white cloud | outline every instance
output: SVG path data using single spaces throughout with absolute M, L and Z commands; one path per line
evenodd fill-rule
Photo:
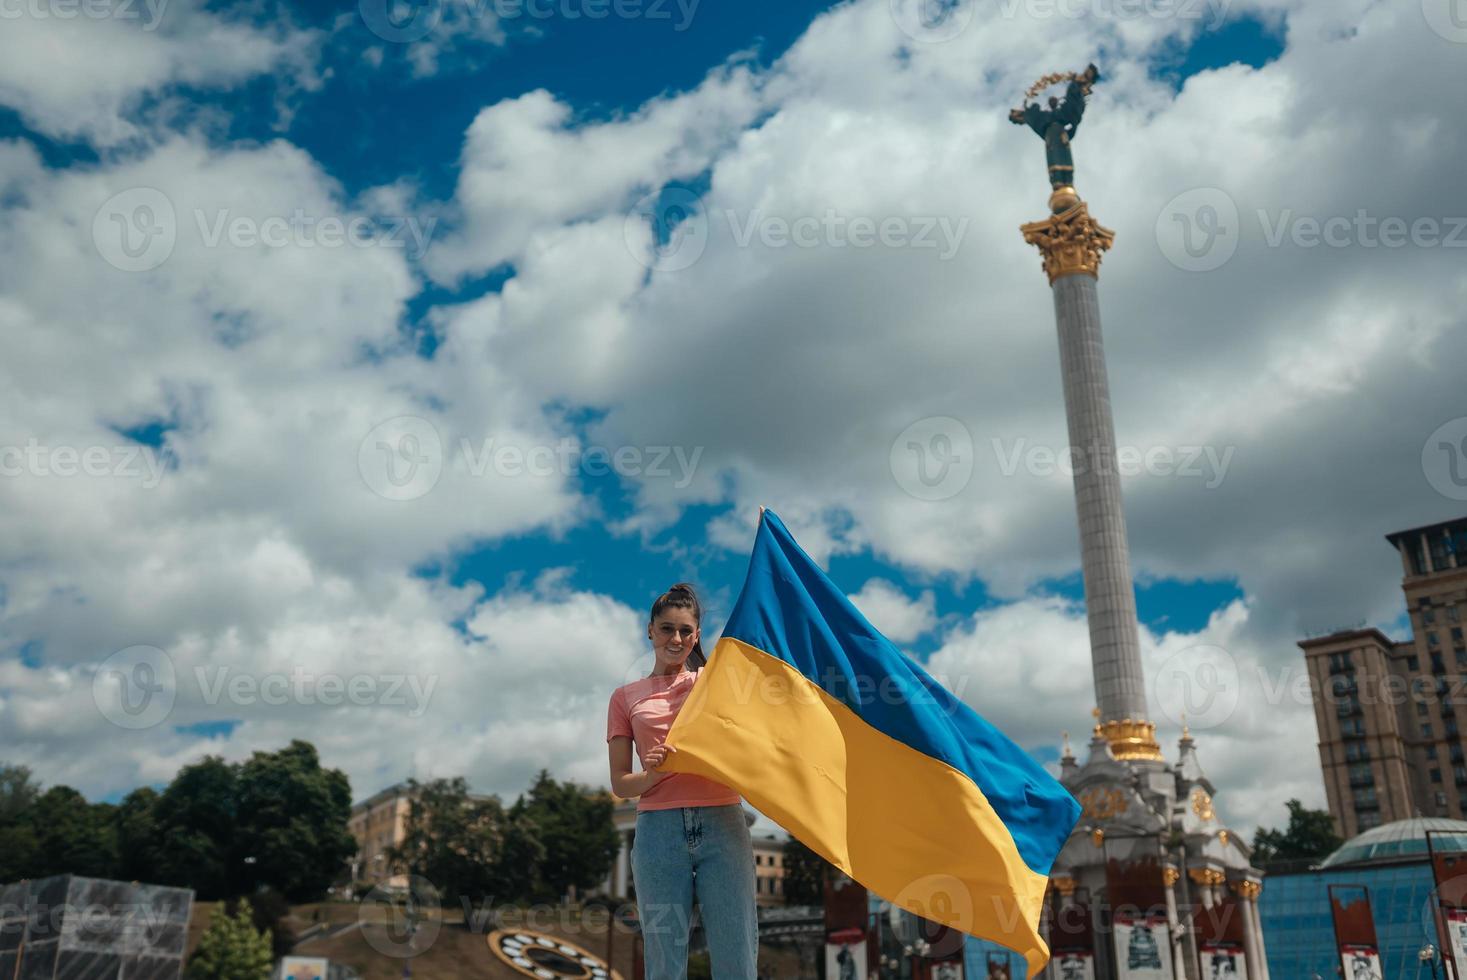
M 321 35 L 283 22 L 255 25 L 246 17 L 230 17 L 208 10 L 196 0 L 148 0 L 136 3 L 69 5 L 32 0 L 9 7 L 0 36 L 0 102 L 18 110 L 31 128 L 59 139 L 80 138 L 105 147 L 150 134 L 152 126 L 137 115 L 145 99 L 165 93 L 171 86 L 188 85 L 208 89 L 226 89 L 272 71 L 307 89 L 315 88 L 314 53 Z
M 635 198 L 633 191 L 655 189 L 670 179 L 689 179 L 697 175 L 758 111 L 759 101 L 753 76 L 745 67 L 729 66 L 714 72 L 698 89 L 680 96 L 654 100 L 627 118 L 576 126 L 572 108 L 541 89 L 483 109 L 468 129 L 455 201 L 463 212 L 460 234 L 445 241 L 430 257 L 429 266 L 438 280 L 449 281 L 517 259 L 543 234 L 570 222 L 624 210 Z M 631 256 L 617 255 L 616 261 L 628 265 Z
M 1180 644 L 1224 647 L 1248 678 L 1298 668 L 1294 639 L 1309 627 L 1399 615 L 1398 564 L 1380 534 L 1460 513 L 1421 474 L 1423 440 L 1460 412 L 1466 276 L 1455 248 L 1269 245 L 1269 230 L 1298 218 L 1467 216 L 1457 165 L 1467 147 L 1449 100 L 1400 97 L 1407 69 L 1418 92 L 1452 92 L 1460 56 L 1410 5 L 1289 3 L 1287 49 L 1273 64 L 1200 72 L 1177 93 L 1153 74 L 1155 54 L 1200 26 L 1173 20 L 1041 17 L 1021 3 L 979 8 L 956 39 L 933 45 L 902 35 L 883 0 L 833 8 L 775 66 L 720 65 L 695 89 L 589 124 L 544 89 L 484 107 L 468 130 L 454 199 L 426 204 L 402 181 L 349 199 L 331 175 L 289 142 L 222 148 L 166 131 L 178 83 L 218 88 L 281 69 L 312 85 L 310 32 L 231 21 L 175 2 L 161 29 L 26 21 L 0 35 L 0 99 L 40 132 L 116 147 L 148 134 L 149 148 L 53 171 L 23 141 L 0 142 L 0 327 L 5 333 L 0 445 L 115 446 L 113 429 L 167 419 L 173 468 L 150 490 L 127 476 L 5 478 L 2 643 L 43 642 L 42 669 L 1 660 L 0 736 L 41 773 L 95 795 L 167 774 L 207 750 L 239 756 L 301 734 L 368 792 L 412 772 L 463 772 L 478 788 L 515 790 L 541 765 L 590 781 L 602 778 L 603 701 L 638 648 L 640 610 L 551 586 L 483 598 L 411 574 L 483 541 L 567 528 L 602 516 L 567 475 L 474 475 L 460 444 L 553 448 L 569 431 L 562 409 L 597 409 L 589 439 L 607 446 L 676 446 L 699 460 L 689 479 L 642 478 L 635 511 L 614 530 L 650 534 L 699 501 L 732 504 L 707 530 L 710 543 L 745 550 L 759 503 L 777 510 L 816 559 L 861 551 L 1019 601 L 983 612 L 948 636 L 933 662 L 972 680 L 964 696 L 1028 745 L 1086 726 L 1093 697 L 1083 619 L 1063 602 L 1028 595 L 1036 581 L 1074 573 L 1078 554 L 1070 477 L 1025 453 L 1066 446 L 1050 294 L 1017 225 L 1043 215 L 1041 142 L 1004 118 L 1033 75 L 1108 55 L 1076 148 L 1079 188 L 1118 237 L 1099 278 L 1118 440 L 1136 448 L 1229 453 L 1226 473 L 1141 473 L 1124 479 L 1134 569 L 1142 576 L 1237 578 L 1249 599 L 1195 634 L 1145 637 L 1146 662 L 1158 671 Z M 250 711 L 230 737 L 209 741 L 160 728 L 119 738 L 93 710 L 87 665 L 139 642 L 160 646 L 185 667 L 406 669 L 441 678 L 428 712 L 305 708 Z M 1230 722 L 1197 734 L 1224 813 L 1274 823 L 1288 794 L 1320 803 L 1309 707 L 1245 700 Z M 195 217 L 260 223 L 299 210 L 311 216 L 441 218 L 421 266 L 397 248 L 209 247 Z M 439 484 L 418 500 L 384 500 L 360 472 L 363 442 L 379 423 L 408 414 L 429 420 L 445 448 Z M 179 217 L 173 253 L 151 273 L 127 273 L 105 262 L 92 235 L 99 207 L 136 187 L 160 191 Z M 1210 188 L 1237 209 L 1236 254 L 1213 272 L 1185 272 L 1164 250 L 1170 200 Z M 686 268 L 646 267 L 657 239 L 627 211 L 670 181 L 704 184 L 705 247 Z M 918 499 L 891 469 L 912 460 L 897 438 L 913 421 L 950 416 L 973 476 L 947 499 Z M 509 262 L 516 274 L 500 293 L 433 309 L 437 354 L 420 359 L 398 327 L 423 280 L 449 285 Z M 965 223 L 955 251 L 851 242 L 849 220 Z M 932 604 L 868 582 L 856 598 L 893 637 L 931 629 Z M 183 699 L 177 724 L 220 718 L 220 710 Z M 814 247 L 764 232 L 813 221 Z M 1261 752 L 1264 737 L 1310 746 L 1309 752 Z M 382 436 L 401 456 L 422 448 Z
M 1174 762 L 1184 714 L 1204 770 L 1218 787 L 1217 804 L 1223 821 L 1250 839 L 1257 826 L 1282 826 L 1286 821 L 1285 800 L 1296 797 L 1310 807 L 1325 809 L 1313 711 L 1302 656 L 1282 664 L 1278 649 L 1258 645 L 1248 634 L 1249 608 L 1237 601 L 1214 614 L 1204 629 L 1156 634 L 1142 627 L 1140 639 L 1149 711 L 1165 756 Z M 1029 750 L 1060 747 L 1062 732 L 1069 732 L 1074 753 L 1082 765 L 1086 758 L 1095 703 L 1088 630 L 1082 607 L 1053 597 L 1027 599 L 978 612 L 948 633 L 925 668 L 984 717 Z M 1299 751 L 1278 752 L 1279 745 L 1298 747 Z
M 934 592 L 927 590 L 915 599 L 910 597 L 897 585 L 886 580 L 873 578 L 867 581 L 860 591 L 848 597 L 868 620 L 887 638 L 898 644 L 911 642 L 932 629 L 936 624 Z

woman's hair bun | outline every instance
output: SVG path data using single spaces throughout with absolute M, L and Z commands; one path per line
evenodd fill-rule
M 668 589 L 668 593 L 679 592 L 694 593 L 691 584 L 685 582 L 681 582 L 673 585 Z

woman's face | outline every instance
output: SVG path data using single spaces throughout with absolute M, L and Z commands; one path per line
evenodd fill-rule
M 691 609 L 673 607 L 665 610 L 649 626 L 649 636 L 652 641 L 657 669 L 663 671 L 680 667 L 686 659 L 699 637 L 699 630 Z

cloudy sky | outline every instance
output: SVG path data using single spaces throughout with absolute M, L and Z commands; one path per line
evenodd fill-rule
M 787 0 L 376 0 L 304 7 L 264 0 L 11 0 L 0 7 L 0 757 L 108 801 L 211 753 L 235 760 L 303 736 L 350 776 L 358 800 L 405 777 L 465 776 L 476 790 L 514 796 L 538 769 L 606 786 L 605 712 L 611 690 L 651 668 L 643 628 L 654 596 L 683 578 L 704 590 L 710 641 L 738 592 L 759 504 L 771 506 L 880 629 L 1043 761 L 1053 762 L 1066 729 L 1082 747 L 1093 703 L 1052 304 L 1038 258 L 1017 227 L 1046 213 L 1043 143 L 1006 117 L 1038 76 L 1097 63 L 1103 71 L 1075 144 L 1078 188 L 1116 237 L 1099 282 L 1153 717 L 1170 755 L 1186 710 L 1225 819 L 1242 831 L 1281 822 L 1288 797 L 1323 806 L 1312 706 L 1297 695 L 1303 635 L 1363 621 L 1405 638 L 1399 562 L 1382 535 L 1465 513 L 1467 215 L 1460 99 L 1467 21 L 1459 0 L 858 0 L 833 6 Z

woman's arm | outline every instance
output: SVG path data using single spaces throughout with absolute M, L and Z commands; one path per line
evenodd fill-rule
M 609 755 L 612 791 L 618 796 L 625 799 L 639 797 L 671 773 L 649 770 L 632 774 L 633 739 L 627 736 L 613 736 L 609 742 Z

